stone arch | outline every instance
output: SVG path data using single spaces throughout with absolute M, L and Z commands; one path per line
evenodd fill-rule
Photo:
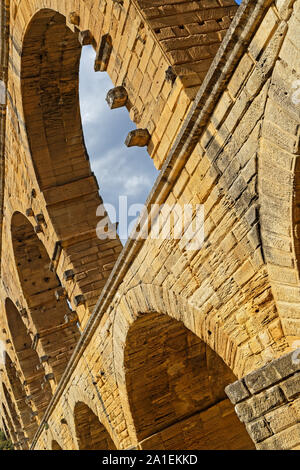
M 39 361 L 39 357 L 35 349 L 31 349 L 32 340 L 22 319 L 19 311 L 11 299 L 7 298 L 5 302 L 6 316 L 8 327 L 12 341 L 12 344 L 17 357 L 22 375 L 24 379 L 23 385 L 26 391 L 27 388 L 29 399 L 33 403 L 37 410 L 39 418 L 41 419 L 48 404 L 51 398 L 51 390 L 47 382 L 44 385 L 42 390 L 41 386 L 44 378 L 45 372 Z
M 299 64 L 289 52 L 297 30 L 297 26 L 291 14 L 295 4 L 290 8 L 289 15 L 285 17 L 287 5 L 278 10 L 286 24 L 278 25 L 277 36 L 278 60 L 273 64 L 268 95 L 262 127 L 258 160 L 258 184 L 260 207 L 260 224 L 263 249 L 273 293 L 281 322 L 284 334 L 291 345 L 300 338 L 300 196 L 299 133 L 299 124 L 300 112 L 297 80 L 300 76 Z
M 2 421 L 3 429 L 5 436 L 7 440 L 11 440 L 11 438 L 6 422 L 4 416 L 2 416 Z
M 3 395 L 6 405 L 6 407 L 3 402 L 3 408 L 12 434 L 14 444 L 18 447 L 24 449 L 28 448 L 28 447 L 20 421 L 15 405 L 12 399 L 11 395 L 6 386 L 4 382 L 2 382 Z
M 51 449 L 55 451 L 60 451 L 64 450 L 62 448 L 56 440 L 53 440 L 52 442 Z
M 21 427 L 18 414 L 14 403 L 10 394 L 4 382 L 2 384 L 4 396 L 12 419 L 13 424 L 15 428 L 15 429 L 19 430 L 22 428 Z
M 18 447 L 18 438 L 13 426 L 13 424 L 9 415 L 6 407 L 4 403 L 2 403 L 2 406 L 4 414 L 4 422 L 8 423 L 7 424 L 7 428 L 10 439 L 14 446 Z
M 168 316 L 183 323 L 183 325 L 208 345 L 225 363 L 233 372 L 237 377 L 243 377 L 249 367 L 247 355 L 247 348 L 240 347 L 236 344 L 234 335 L 230 335 L 217 320 L 212 321 L 209 317 L 202 315 L 201 309 L 197 308 L 193 303 L 182 296 L 177 294 L 173 291 L 157 285 L 147 284 L 142 282 L 138 285 L 133 287 L 119 295 L 119 300 L 113 324 L 113 336 L 117 336 L 114 342 L 114 356 L 119 359 L 119 354 L 126 342 L 127 334 L 129 329 L 139 316 L 145 312 L 157 312 Z M 123 373 L 120 367 L 121 361 L 115 361 L 116 374 L 122 376 Z M 119 333 L 114 335 L 114 330 Z
M 136 429 L 133 407 L 133 402 L 129 395 L 128 390 L 132 391 L 137 390 L 137 394 L 152 394 L 151 389 L 142 391 L 139 385 L 132 382 L 138 375 L 133 374 L 131 379 L 128 375 L 131 358 L 137 364 L 149 359 L 148 375 L 156 369 L 150 358 L 157 359 L 158 369 L 164 360 L 164 354 L 156 358 L 156 351 L 166 348 L 165 343 L 159 344 L 160 341 L 168 342 L 168 328 L 178 332 L 184 342 L 193 346 L 198 356 L 204 358 L 201 369 L 191 367 L 190 372 L 193 379 L 190 383 L 195 383 L 196 388 L 184 395 L 184 384 L 176 384 L 176 365 L 174 365 L 174 389 L 182 390 L 182 417 L 185 409 L 197 420 L 197 415 L 200 419 L 203 409 L 192 413 L 193 406 L 197 408 L 197 400 L 193 405 L 189 400 L 197 390 L 197 376 L 205 377 L 206 383 L 210 382 L 218 384 L 218 391 L 215 398 L 211 395 L 208 411 L 214 415 L 221 436 L 226 426 L 234 430 L 237 425 L 241 438 L 232 435 L 232 441 L 228 442 L 229 448 L 239 448 L 239 445 L 255 448 L 244 427 L 240 427 L 236 417 L 234 409 L 227 399 L 224 389 L 228 384 L 235 381 L 238 374 L 242 374 L 247 367 L 247 359 L 243 354 L 243 349 L 238 349 L 234 342 L 234 338 L 227 335 L 219 324 L 212 324 L 209 318 L 205 318 L 198 309 L 182 297 L 167 289 L 153 285 L 142 283 L 130 289 L 120 297 L 113 323 L 113 344 L 116 379 L 130 438 L 133 445 L 149 448 L 158 446 L 163 449 L 166 444 L 163 429 L 155 443 L 150 436 L 146 437 L 147 429 Z M 151 338 L 141 339 L 138 324 Z M 176 426 L 175 410 L 173 416 L 174 420 L 172 426 L 170 418 L 170 429 L 175 432 Z M 147 352 L 147 340 L 153 345 L 153 349 Z M 179 355 L 179 362 L 183 363 L 185 359 L 184 355 Z M 217 445 L 212 441 L 204 441 L 205 445 Z M 224 377 L 224 381 L 218 381 L 219 374 Z M 151 418 L 148 414 L 149 431 L 151 425 Z M 132 335 L 132 342 L 128 349 L 128 342 Z M 143 422 L 143 417 L 139 416 L 137 422 Z M 191 436 L 190 445 L 196 445 L 196 438 L 193 444 Z M 151 388 L 152 384 L 151 380 L 147 380 Z M 198 446 L 202 445 L 198 436 Z M 168 377 L 165 367 L 163 373 Z M 161 322 L 156 325 L 156 318 Z M 152 322 L 153 328 L 148 327 Z M 168 354 L 172 356 L 171 349 Z M 133 371 L 135 367 L 133 362 Z
M 74 307 L 79 306 L 79 316 L 81 320 L 86 317 L 85 306 L 89 312 L 93 308 L 101 291 L 122 248 L 119 238 L 102 240 L 97 237 L 96 226 L 100 219 L 96 216 L 97 209 L 103 202 L 98 192 L 99 188 L 91 169 L 82 130 L 79 101 L 79 65 L 81 53 L 81 46 L 78 40 L 78 31 L 74 33 L 66 25 L 66 17 L 52 9 L 41 9 L 31 20 L 27 28 L 23 42 L 21 73 L 21 82 L 24 116 L 31 155 L 39 186 L 45 200 L 47 212 L 58 239 L 53 261 L 55 267 L 59 264 L 63 266 L 62 273 L 72 271 L 71 277 L 66 277 L 67 282 L 75 279 L 78 294 L 70 299 Z M 86 267 L 82 262 L 82 256 L 89 257 Z
M 66 323 L 66 318 L 71 312 L 61 288 L 59 277 L 50 269 L 50 258 L 45 248 L 28 219 L 17 211 L 12 218 L 11 226 L 12 242 L 17 269 L 21 286 L 29 311 L 29 315 L 33 325 L 32 340 L 32 348 L 37 350 L 40 360 L 44 365 L 46 374 L 45 379 L 51 380 L 50 385 L 57 384 L 73 351 L 79 336 L 79 332 L 75 321 Z
M 129 329 L 124 356 L 124 367 L 126 371 L 126 386 L 131 414 L 140 448 L 147 449 L 233 449 L 238 450 L 255 448 L 243 424 L 239 422 L 233 406 L 227 398 L 224 390 L 227 385 L 235 381 L 236 377 L 220 358 L 199 338 L 177 321 L 166 315 L 154 313 L 148 313 L 139 317 Z
M 59 442 L 64 443 L 68 442 L 68 449 L 78 449 L 78 439 L 75 418 L 75 408 L 78 403 L 83 403 L 98 419 L 110 435 L 115 444 L 114 445 L 118 448 L 118 438 L 108 418 L 107 411 L 103 406 L 102 397 L 99 401 L 99 390 L 96 391 L 95 385 L 87 387 L 87 383 L 91 384 L 91 376 L 87 375 L 85 370 L 80 383 L 72 383 L 63 400 L 63 407 L 64 409 L 61 414 L 61 419 L 64 423 L 61 428 L 61 432 L 59 436 L 55 434 L 52 435 L 57 441 L 59 437 Z M 54 428 L 55 422 L 48 421 L 51 430 Z M 85 384 L 84 388 L 81 384 Z M 65 443 L 64 446 L 66 448 Z
M 108 432 L 95 414 L 88 405 L 82 402 L 77 402 L 74 409 L 74 419 L 76 432 L 76 436 L 79 450 L 114 450 L 116 447 Z
M 5 357 L 5 366 L 6 372 L 12 393 L 18 414 L 20 418 L 24 432 L 29 439 L 33 438 L 34 435 L 37 429 L 37 425 L 36 421 L 32 419 L 32 410 L 29 406 L 26 401 L 26 394 L 25 387 L 23 387 L 19 378 L 19 374 L 16 368 L 9 355 L 6 352 Z

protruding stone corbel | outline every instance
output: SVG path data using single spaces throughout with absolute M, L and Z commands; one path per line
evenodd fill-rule
M 28 406 L 32 401 L 33 399 L 33 395 L 29 395 L 25 397 L 25 401 Z
M 63 279 L 66 281 L 70 281 L 74 279 L 75 274 L 73 270 L 72 269 L 70 270 L 66 270 L 63 275 Z
M 165 73 L 166 82 L 167 81 L 172 83 L 172 85 L 173 85 L 177 77 L 172 67 L 173 66 L 169 66 Z
M 55 292 L 55 297 L 58 302 L 61 299 L 65 298 L 67 295 L 66 291 L 64 287 L 62 287 L 58 288 Z
M 49 356 L 47 355 L 43 355 L 45 356 L 41 356 L 39 359 L 39 360 L 41 364 L 44 363 L 48 362 L 49 358 Z
M 226 387 L 225 392 L 234 406 L 240 421 L 244 423 L 249 434 L 257 449 L 264 450 L 289 450 L 298 445 L 299 439 L 299 413 L 290 414 L 291 409 L 296 410 L 300 394 L 300 347 L 266 364 L 262 367 L 251 372 L 243 378 Z
M 78 38 L 81 45 L 82 46 L 91 45 L 93 42 L 93 38 L 92 34 L 90 30 L 86 30 L 79 32 Z
M 54 374 L 52 373 L 48 373 L 50 374 L 46 374 L 44 377 L 45 382 L 48 382 L 55 379 Z
M 28 314 L 26 309 L 24 308 L 23 307 L 20 311 L 20 313 L 21 317 L 26 318 L 28 318 Z
M 31 348 L 32 349 L 36 350 L 40 337 L 39 333 L 38 333 L 34 335 Z
M 43 233 L 43 229 L 41 225 L 39 224 L 35 226 L 34 229 L 34 230 L 36 234 Z
M 78 316 L 76 312 L 73 311 L 68 313 L 64 316 L 65 321 L 66 325 L 68 323 L 74 323 L 79 321 Z
M 147 146 L 151 137 L 147 129 L 138 129 L 131 131 L 128 135 L 124 144 L 128 147 L 136 146 L 140 147 L 144 147 Z
M 28 217 L 32 217 L 34 216 L 34 212 L 32 208 L 28 208 L 26 211 L 26 216 Z
M 79 26 L 80 24 L 80 17 L 78 13 L 74 11 L 70 13 L 68 19 L 70 24 L 74 25 L 75 26 Z
M 96 72 L 101 71 L 106 71 L 107 69 L 112 50 L 112 39 L 110 35 L 106 34 L 102 36 L 98 52 L 97 53 L 95 61 L 94 69 Z
M 74 301 L 75 306 L 77 307 L 85 304 L 85 299 L 84 295 L 80 294 L 82 295 L 75 296 Z
M 39 215 L 38 213 L 35 217 L 35 221 L 38 223 L 36 224 L 43 224 L 45 223 L 45 219 L 43 214 L 41 212 Z
M 55 244 L 55 245 L 51 261 L 49 265 L 49 270 L 54 273 L 59 262 L 60 257 L 62 250 L 62 243 L 61 241 L 57 241 Z
M 106 98 L 106 100 L 110 108 L 110 109 L 114 109 L 119 108 L 125 106 L 128 100 L 128 94 L 126 90 L 123 86 L 118 86 L 108 91 Z

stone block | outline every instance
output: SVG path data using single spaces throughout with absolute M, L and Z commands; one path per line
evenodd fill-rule
M 54 374 L 52 373 L 48 373 L 50 374 L 46 374 L 44 378 L 45 381 L 48 382 L 55 379 Z
M 70 270 L 65 271 L 63 275 L 64 280 L 66 281 L 70 281 L 74 279 L 75 274 L 74 270 L 70 269 Z
M 75 306 L 77 307 L 81 305 L 84 305 L 85 303 L 85 299 L 84 295 L 77 295 L 76 297 L 75 295 L 74 302 Z
M 86 30 L 79 32 L 79 38 L 78 36 L 79 41 L 82 46 L 91 45 L 93 44 L 93 36 L 90 30 Z
M 65 298 L 67 295 L 66 291 L 64 287 L 59 287 L 61 288 L 56 289 L 55 293 L 55 297 L 57 301 L 58 301 Z
M 110 35 L 109 34 L 105 34 L 101 39 L 99 48 L 96 57 L 94 67 L 95 72 L 104 71 L 108 70 L 107 69 L 109 60 L 111 55 L 112 49 L 112 39 Z
M 34 230 L 36 234 L 43 233 L 43 229 L 41 225 L 39 224 L 35 226 L 34 229 Z
M 124 86 L 119 86 L 112 89 L 107 93 L 106 100 L 110 108 L 110 109 L 114 109 L 122 107 L 126 105 L 128 99 L 128 95 L 126 90 Z
M 279 374 L 281 378 L 285 378 L 294 373 L 300 371 L 300 361 L 296 361 L 294 360 L 295 354 L 294 350 L 293 352 L 287 354 L 273 361 L 273 365 Z
M 280 384 L 280 386 L 284 393 L 286 397 L 290 400 L 294 399 L 296 396 L 300 394 L 300 373 L 296 374 Z
M 80 24 L 80 17 L 78 13 L 76 12 L 71 12 L 69 15 L 69 20 L 70 24 L 77 26 L 81 25 Z
M 35 221 L 39 224 L 43 224 L 45 223 L 45 219 L 43 214 L 41 213 L 37 214 L 35 217 Z
M 280 375 L 274 367 L 270 363 L 264 367 L 258 370 L 254 371 L 246 376 L 245 381 L 246 384 L 251 393 L 256 393 L 261 391 L 274 384 L 280 380 Z
M 32 208 L 28 208 L 27 210 L 26 208 L 26 216 L 29 217 L 33 217 L 34 215 L 33 209 Z
M 128 147 L 136 146 L 140 147 L 144 147 L 148 145 L 149 142 L 151 137 L 148 130 L 146 129 L 138 129 L 131 131 L 128 135 L 124 144 Z
M 250 394 L 245 385 L 242 381 L 237 381 L 232 384 L 228 385 L 225 389 L 225 391 L 230 400 L 233 404 L 236 404 L 242 401 L 250 396 Z
M 272 431 L 270 430 L 268 425 L 264 419 L 259 419 L 255 421 L 254 421 L 249 424 L 245 425 L 251 437 L 255 443 L 258 443 L 264 440 L 272 435 Z

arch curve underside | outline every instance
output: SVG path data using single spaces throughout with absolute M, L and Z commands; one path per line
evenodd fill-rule
M 235 376 L 216 353 L 181 323 L 164 314 L 150 313 L 138 318 L 128 331 L 124 363 L 128 398 L 135 429 L 140 448 L 147 449 L 253 449 L 253 444 L 243 424 L 238 420 L 233 406 L 227 398 L 224 390 L 226 386 L 236 380 Z

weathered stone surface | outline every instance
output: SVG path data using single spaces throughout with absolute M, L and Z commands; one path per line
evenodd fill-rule
M 79 34 L 78 39 L 81 46 L 91 45 L 93 42 L 93 38 L 92 34 L 90 30 L 83 30 L 85 31 L 80 31 Z
M 0 96 L 1 216 L 0 340 L 7 345 L 6 362 L 1 378 L 0 426 L 6 429 L 17 448 L 42 449 L 245 449 L 256 448 L 280 449 L 299 448 L 299 364 L 296 352 L 300 335 L 299 232 L 299 113 L 297 79 L 299 75 L 299 0 L 244 0 L 238 14 L 235 0 L 203 1 L 142 1 L 107 2 L 32 0 L 1 2 L 0 29 Z M 138 130 L 130 134 L 129 145 L 144 145 L 161 173 L 147 201 L 157 223 L 145 236 L 129 240 L 124 250 L 118 239 L 98 239 L 96 211 L 102 200 L 86 154 L 78 98 L 78 68 L 82 45 L 92 44 L 97 52 L 95 70 L 107 72 L 115 87 L 125 87 L 128 96 L 112 100 L 112 107 L 125 103 Z M 182 235 L 182 207 L 187 204 L 194 209 L 204 207 L 204 226 L 191 230 L 192 238 Z M 203 242 L 193 247 L 204 227 Z M 184 221 L 184 228 L 192 228 L 192 221 Z
M 136 146 L 143 147 L 148 145 L 150 139 L 150 135 L 148 130 L 146 129 L 137 129 L 135 130 L 130 132 L 127 137 L 125 143 L 126 146 L 129 147 Z
M 272 433 L 264 419 L 258 419 L 257 421 L 251 422 L 251 423 L 247 425 L 247 429 L 250 435 L 255 443 L 258 443 L 264 440 L 272 435 Z
M 249 392 L 246 387 L 244 383 L 241 381 L 236 381 L 236 382 L 226 387 L 225 391 L 227 395 L 233 404 L 236 404 L 242 401 L 246 398 L 250 396 Z
M 259 392 L 272 385 L 279 381 L 281 377 L 274 366 L 267 365 L 263 368 L 255 371 L 250 374 L 245 378 L 245 382 L 247 386 L 251 393 L 255 393 Z
M 281 385 L 281 387 L 286 397 L 290 400 L 294 398 L 298 395 L 300 394 L 300 373 L 297 374 L 285 381 Z
M 68 270 L 64 272 L 63 276 L 64 280 L 68 281 L 73 280 L 75 275 L 74 270 L 70 269 L 72 270 Z
M 96 56 L 94 67 L 95 72 L 97 72 L 102 71 L 102 72 L 107 70 L 112 50 L 112 39 L 110 35 L 106 33 L 101 39 L 100 45 Z
M 112 88 L 107 94 L 106 100 L 110 108 L 113 109 L 125 106 L 128 99 L 128 95 L 126 89 L 122 86 Z

